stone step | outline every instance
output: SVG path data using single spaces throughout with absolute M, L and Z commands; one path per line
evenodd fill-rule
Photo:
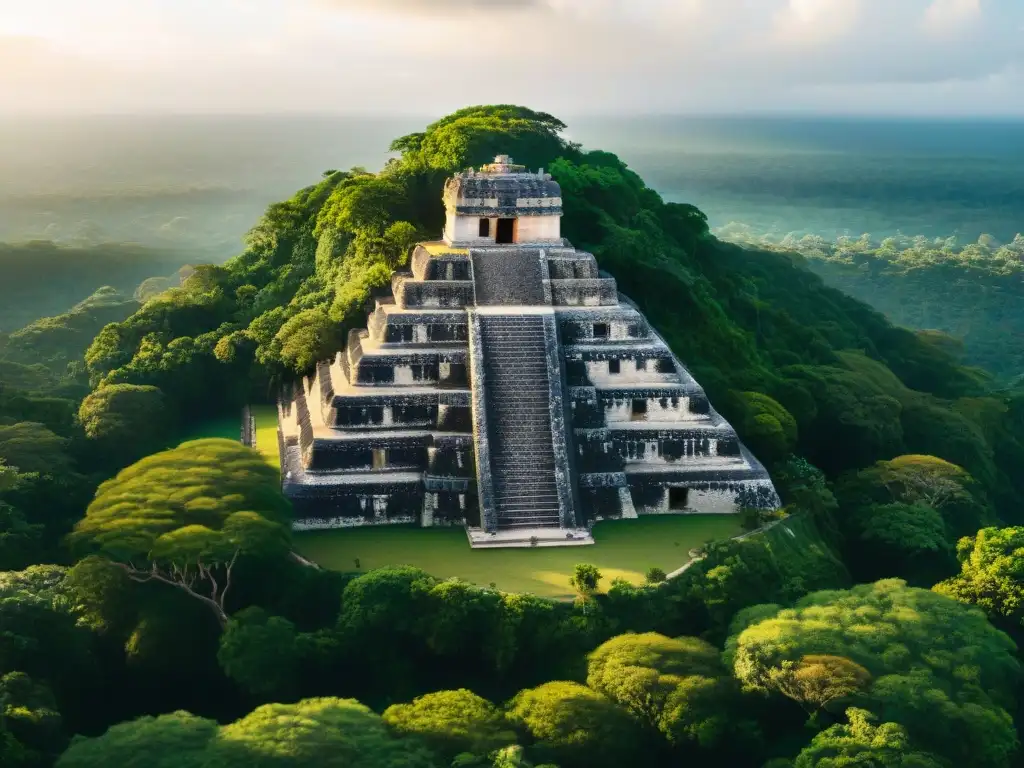
M 543 317 L 486 316 L 481 319 L 489 429 L 491 441 L 490 452 L 497 517 L 501 528 L 559 526 L 561 514 L 551 427 L 551 405 L 548 375 L 548 351 Z

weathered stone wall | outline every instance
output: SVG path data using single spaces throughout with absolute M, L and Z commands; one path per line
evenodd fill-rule
M 560 216 L 518 216 L 516 230 L 516 242 L 521 244 L 540 243 L 561 243 Z

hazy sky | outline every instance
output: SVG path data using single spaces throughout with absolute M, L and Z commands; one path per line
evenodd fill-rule
M 1024 114 L 1024 0 L 0 0 L 0 112 L 133 112 L 168 111 L 323 112 L 440 114 L 470 103 L 516 102 L 558 113 L 796 111 L 933 114 Z

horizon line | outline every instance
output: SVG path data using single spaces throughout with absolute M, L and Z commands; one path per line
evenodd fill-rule
M 574 110 L 561 112 L 563 119 L 641 119 L 664 118 L 715 119 L 730 118 L 763 119 L 767 118 L 782 119 L 905 120 L 982 121 L 1024 121 L 1024 112 L 990 112 L 968 113 L 944 112 L 848 111 L 825 111 L 790 109 L 760 110 L 749 109 L 736 111 L 716 110 L 627 110 L 615 112 L 581 111 Z M 15 119 L 132 118 L 204 117 L 208 118 L 227 117 L 300 118 L 380 120 L 423 120 L 432 121 L 451 113 L 443 112 L 432 114 L 424 112 L 367 112 L 359 111 L 287 110 L 282 111 L 248 110 L 170 109 L 71 111 L 61 110 L 32 110 L 28 111 L 0 109 L 0 117 Z M 549 109 L 540 109 L 552 113 Z

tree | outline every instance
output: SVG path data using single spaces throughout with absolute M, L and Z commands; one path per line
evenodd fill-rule
M 979 486 L 971 476 L 959 466 L 933 456 L 908 455 L 881 462 L 841 479 L 838 490 L 847 511 L 876 505 L 899 504 L 927 506 L 939 512 L 945 521 L 950 535 L 954 537 L 973 533 L 994 515 L 984 498 L 978 496 Z
M 22 511 L 4 501 L 4 494 L 12 492 L 32 480 L 33 476 L 19 473 L 15 468 L 6 465 L 3 459 L 0 459 L 0 571 L 14 571 L 25 568 L 38 561 L 42 548 L 42 542 L 45 531 L 45 525 L 30 523 Z
M 846 522 L 856 533 L 856 538 L 849 542 L 847 560 L 856 574 L 864 578 L 901 577 L 918 586 L 929 586 L 955 570 L 955 561 L 945 522 L 938 511 L 920 502 L 914 504 L 898 503 L 870 506 L 854 510 Z
M 570 579 L 570 584 L 582 597 L 589 597 L 595 594 L 598 590 L 602 575 L 600 571 L 596 566 L 588 564 L 577 564 L 574 568 L 573 576 Z
M 120 467 L 164 447 L 168 438 L 169 426 L 167 419 L 168 407 L 162 391 L 156 387 L 127 384 L 114 384 L 100 387 L 83 400 L 77 415 L 87 436 L 94 444 L 94 449 L 104 460 L 107 465 Z
M 353 700 L 322 698 L 305 700 L 294 704 L 273 704 L 262 706 L 236 722 L 219 727 L 216 722 L 182 712 L 156 717 L 147 717 L 114 726 L 101 736 L 94 738 L 77 737 L 56 764 L 60 768 L 97 768 L 117 765 L 126 768 L 193 768 L 215 765 L 221 768 L 304 767 L 313 765 L 331 768 L 441 768 L 417 743 L 392 739 L 379 717 L 366 707 Z
M 774 462 L 783 460 L 793 452 L 798 440 L 798 428 L 796 420 L 781 404 L 767 395 L 756 392 L 738 392 L 734 393 L 742 408 L 742 419 L 737 426 L 744 438 L 758 456 L 767 461 Z
M 650 585 L 659 584 L 665 582 L 667 577 L 665 572 L 663 569 L 656 567 L 651 567 L 647 572 L 645 579 L 646 583 Z
M 508 714 L 511 720 L 528 733 L 536 744 L 532 751 L 541 760 L 549 760 L 565 768 L 592 766 L 616 767 L 628 762 L 639 734 L 635 720 L 624 710 L 599 693 L 577 683 L 556 681 L 522 691 L 510 702 Z
M 72 460 L 67 452 L 68 440 L 56 434 L 41 423 L 22 422 L 11 425 L 0 424 L 0 460 L 21 473 L 52 477 L 59 477 L 74 472 Z
M 389 226 L 383 235 L 385 256 L 388 264 L 391 268 L 398 268 L 406 265 L 412 250 L 419 239 L 419 235 L 414 225 L 406 221 L 399 221 Z
M 973 481 L 969 474 L 959 466 L 933 456 L 907 455 L 879 464 L 879 478 L 896 500 L 912 503 L 920 502 L 935 509 L 939 509 L 966 493 L 969 486 Z
M 602 644 L 588 658 L 588 686 L 624 707 L 636 717 L 674 742 L 694 741 L 704 746 L 713 746 L 741 719 L 730 715 L 730 709 L 736 694 L 734 683 L 722 663 L 718 649 L 699 639 L 686 637 L 671 639 L 656 633 L 621 635 Z
M 67 740 L 63 732 L 61 717 L 52 693 L 47 686 L 36 683 L 25 673 L 13 672 L 0 677 L 0 757 L 4 766 L 11 768 L 43 768 L 52 764 L 53 759 L 60 753 Z
M 817 734 L 809 746 L 804 749 L 796 759 L 794 768 L 840 768 L 844 766 L 876 766 L 880 768 L 941 768 L 946 764 L 933 755 L 915 750 L 911 745 L 905 729 L 896 723 L 873 724 L 876 719 L 869 711 L 850 707 L 847 711 L 848 724 L 837 724 Z
M 1024 527 L 984 528 L 973 537 L 961 538 L 957 548 L 961 569 L 960 574 L 934 586 L 935 591 L 983 609 L 991 618 L 1004 620 L 1019 631 L 1024 624 Z
M 858 703 L 884 720 L 902 724 L 915 742 L 962 765 L 1007 766 L 1015 749 L 1016 737 L 1007 707 L 1014 701 L 1014 687 L 1021 674 L 1011 639 L 988 624 L 982 613 L 930 591 L 907 587 L 903 581 L 889 580 L 841 591 L 815 593 L 797 602 L 794 608 L 766 612 L 731 638 L 726 648 L 738 679 L 749 691 L 773 692 L 788 663 L 797 663 L 809 656 L 840 656 L 863 668 L 872 676 Z M 864 677 L 860 671 L 846 673 L 847 688 Z
M 294 624 L 283 617 L 269 615 L 259 607 L 250 607 L 233 615 L 221 637 L 217 658 L 226 675 L 248 691 L 259 696 L 286 698 L 296 687 L 300 656 L 300 645 Z
M 683 678 L 692 675 L 719 676 L 725 673 L 718 649 L 697 638 L 680 638 L 672 639 L 656 633 L 624 634 L 607 641 L 588 655 L 587 685 L 623 706 L 639 718 L 656 725 L 667 697 Z
M 485 755 L 515 743 L 517 739 L 503 713 L 490 702 L 465 689 L 443 691 L 422 696 L 407 704 L 391 705 L 382 715 L 384 721 L 395 734 L 419 739 L 447 761 L 462 753 Z
M 124 570 L 135 582 L 155 581 L 171 585 L 209 606 L 223 628 L 228 624 L 226 608 L 235 565 L 240 557 L 276 557 L 289 549 L 288 504 L 281 494 L 277 472 L 255 451 L 229 440 L 215 439 L 190 442 L 168 451 L 145 458 L 101 485 L 83 520 L 78 523 L 69 539 L 78 551 L 99 553 Z
M 302 311 L 292 317 L 281 327 L 276 336 L 280 350 L 279 354 L 282 362 L 299 374 L 311 370 L 319 360 L 327 359 L 343 345 L 339 324 L 330 317 L 325 308 L 315 308 Z
M 801 705 L 809 715 L 814 715 L 865 691 L 871 682 L 871 675 L 866 669 L 844 657 L 825 655 L 807 655 L 794 662 L 786 660 L 777 670 L 773 670 L 771 684 L 779 692 Z

